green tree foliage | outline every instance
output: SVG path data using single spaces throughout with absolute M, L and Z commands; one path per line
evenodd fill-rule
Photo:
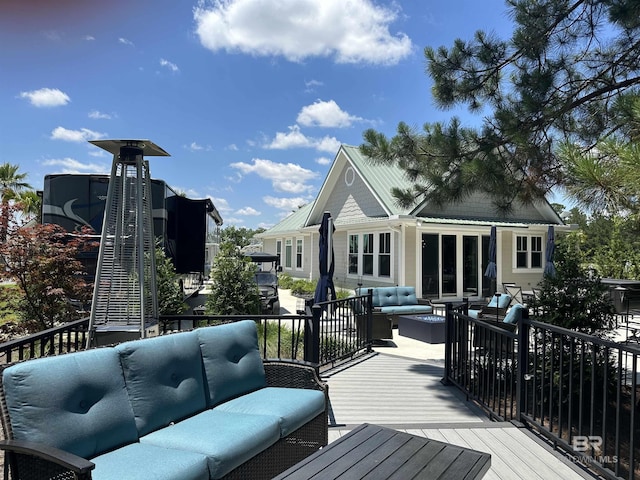
M 556 152 L 561 141 L 587 146 L 592 145 L 612 132 L 623 132 L 634 126 L 625 118 L 633 107 L 640 79 L 640 3 L 635 0 L 596 1 L 586 0 L 508 0 L 507 4 L 514 26 L 511 39 L 505 40 L 479 30 L 471 41 L 457 39 L 451 48 L 425 48 L 427 70 L 433 81 L 432 91 L 436 104 L 444 109 L 465 105 L 473 112 L 484 117 L 479 127 L 463 127 L 457 117 L 446 123 L 425 124 L 423 132 L 416 132 L 403 122 L 399 124 L 396 135 L 390 140 L 374 130 L 366 130 L 361 151 L 375 161 L 393 163 L 404 169 L 413 186 L 407 190 L 395 189 L 393 193 L 402 206 L 412 205 L 419 199 L 438 205 L 461 201 L 475 192 L 482 192 L 492 199 L 497 212 L 507 213 L 513 209 L 515 199 L 527 203 L 541 199 L 554 186 L 564 182 L 562 163 Z
M 6 240 L 9 228 L 10 217 L 12 212 L 9 206 L 10 201 L 15 199 L 19 192 L 26 188 L 32 188 L 29 184 L 25 182 L 27 174 L 23 173 L 19 173 L 19 165 L 13 165 L 8 163 L 0 164 L 0 202 L 1 206 L 0 215 L 0 243 Z
M 87 313 L 79 307 L 87 304 L 91 297 L 92 285 L 84 280 L 83 266 L 77 259 L 78 254 L 88 248 L 95 247 L 95 243 L 80 236 L 69 236 L 65 230 L 56 225 L 50 224 L 18 228 L 10 232 L 6 242 L 0 244 L 0 258 L 6 267 L 1 273 L 4 277 L 15 281 L 22 292 L 22 298 L 19 306 L 22 323 L 30 333 L 50 328 L 58 324 L 82 318 Z
M 230 242 L 239 247 L 244 247 L 250 245 L 251 241 L 256 234 L 264 232 L 265 228 L 260 228 L 255 230 L 242 227 L 238 228 L 232 225 L 222 229 L 221 232 L 221 242 Z
M 556 267 L 556 273 L 553 277 L 545 275 L 540 285 L 541 289 L 540 297 L 533 305 L 534 311 L 541 312 L 537 320 L 589 334 L 599 335 L 613 328 L 615 319 L 615 310 L 608 291 L 608 286 L 601 283 L 599 275 L 592 269 L 585 267 L 584 258 L 576 247 L 572 237 L 568 236 L 558 240 L 554 256 L 554 263 Z
M 212 285 L 206 304 L 206 313 L 216 315 L 260 314 L 261 308 L 259 293 L 255 279 L 256 265 L 248 260 L 232 242 L 225 242 L 220 245 L 220 251 L 216 257 L 211 275 Z
M 174 266 L 170 258 L 167 257 L 162 247 L 156 246 L 155 251 L 156 274 L 158 305 L 158 310 L 160 315 L 178 315 L 183 313 L 188 309 L 188 305 L 184 302 L 182 289 L 179 282 Z

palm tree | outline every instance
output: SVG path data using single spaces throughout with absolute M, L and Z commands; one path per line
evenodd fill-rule
M 9 221 L 9 204 L 10 200 L 14 199 L 21 190 L 27 188 L 33 188 L 23 180 L 27 177 L 27 173 L 19 173 L 19 165 L 12 165 L 8 163 L 0 164 L 0 204 L 1 208 L 0 217 L 0 242 L 6 242 L 7 232 Z
M 34 220 L 39 223 L 41 222 L 41 210 L 42 202 L 40 197 L 35 190 L 25 190 L 19 192 L 14 198 L 26 220 Z

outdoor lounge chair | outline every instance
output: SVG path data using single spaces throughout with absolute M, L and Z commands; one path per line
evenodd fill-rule
M 508 285 L 504 285 L 506 294 L 512 297 L 513 301 L 520 304 L 524 304 L 523 298 L 522 287 L 515 285 Z
M 499 319 L 504 318 L 513 298 L 507 294 L 495 294 L 488 304 L 473 304 L 469 306 L 468 315 L 473 318 L 483 318 L 488 317 L 494 319 Z

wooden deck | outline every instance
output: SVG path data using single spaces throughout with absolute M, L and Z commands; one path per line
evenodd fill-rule
M 363 423 L 379 424 L 414 434 L 486 452 L 491 454 L 491 468 L 484 478 L 489 480 L 502 479 L 518 479 L 563 480 L 587 478 L 599 478 L 580 468 L 528 430 L 509 423 L 491 422 L 484 412 L 465 400 L 457 388 L 440 383 L 443 373 L 442 367 L 425 361 L 380 353 L 375 354 L 325 373 L 322 378 L 328 383 L 331 406 L 329 437 L 330 442 Z

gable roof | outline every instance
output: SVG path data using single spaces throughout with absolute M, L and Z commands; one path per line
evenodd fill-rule
M 269 234 L 276 233 L 283 233 L 298 232 L 305 227 L 310 212 L 315 202 L 310 202 L 286 217 L 280 222 L 263 233 L 263 234 L 268 232 Z M 263 235 L 261 234 L 256 236 L 259 237 Z

